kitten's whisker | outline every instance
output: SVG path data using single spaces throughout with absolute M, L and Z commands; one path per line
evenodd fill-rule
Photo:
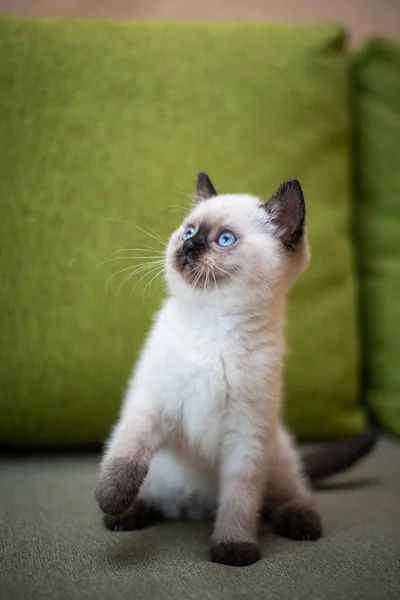
M 164 214 L 167 215 L 178 212 L 185 214 L 189 213 L 190 208 L 176 205 L 171 205 L 160 208 L 159 211 L 164 211 Z
M 142 293 L 142 305 L 144 305 L 144 298 L 146 291 L 151 285 L 153 281 L 163 273 L 166 269 L 166 267 L 164 267 L 155 274 L 146 285 Z
M 160 259 L 160 255 L 153 255 L 147 256 L 149 255 L 142 256 L 144 255 L 141 255 L 137 256 L 120 256 L 111 258 L 107 260 L 100 264 L 106 264 L 113 261 L 118 260 L 129 260 L 144 259 L 142 258 L 149 259 Z
M 214 281 L 216 291 L 217 295 L 217 301 L 218 307 L 220 303 L 219 292 L 215 275 L 213 268 L 211 271 Z
M 159 265 L 150 265 L 149 268 L 143 268 L 137 269 L 131 273 L 128 274 L 119 285 L 117 291 L 117 300 L 118 300 L 120 292 L 123 286 L 129 282 L 132 278 L 141 273 L 144 273 L 143 277 L 150 273 L 154 270 L 159 268 L 161 266 Z
M 131 222 L 124 219 L 111 217 L 110 219 L 113 220 L 118 220 L 122 222 L 124 222 L 134 227 L 146 235 L 154 239 L 158 243 L 162 243 L 166 248 L 167 244 L 163 238 L 154 232 L 158 237 L 147 231 L 141 227 Z
M 164 259 L 156 259 L 158 260 L 154 260 L 138 264 L 130 265 L 130 266 L 120 270 L 113 274 L 109 279 L 110 279 L 123 272 L 129 269 L 135 269 L 143 267 L 151 266 L 156 264 L 160 264 L 164 262 Z
M 196 277 L 200 270 L 201 269 L 197 266 L 190 272 L 189 277 L 189 282 L 192 281 L 192 282 L 193 283 Z M 192 284 L 191 283 L 191 288 L 192 286 Z
M 187 207 L 180 205 L 169 205 L 164 207 L 166 209 L 178 209 L 186 212 L 190 210 L 190 207 L 186 206 Z
M 108 285 L 111 280 L 116 276 L 121 273 L 128 271 L 126 270 L 136 269 L 142 267 L 146 267 L 149 265 L 155 264 L 157 263 L 158 265 L 158 261 L 152 261 L 148 263 L 144 263 L 140 265 L 130 265 L 130 266 L 120 270 L 110 276 L 107 280 L 105 286 L 106 291 L 108 286 Z
M 105 217 L 109 220 L 118 221 L 131 225 L 133 225 L 133 223 L 125 219 L 118 217 Z
M 147 227 L 156 237 L 159 241 L 161 243 L 165 245 L 166 246 L 167 244 L 163 238 L 162 239 L 161 235 L 156 232 L 153 228 L 148 225 L 147 226 Z
M 141 245 L 141 248 L 149 249 L 164 254 L 165 251 L 163 250 L 156 249 L 150 246 L 146 245 Z
M 120 251 L 127 251 L 125 252 L 132 251 L 137 251 L 146 253 L 151 252 L 155 252 L 155 253 L 163 255 L 166 251 L 162 250 L 148 246 L 142 246 L 144 247 L 124 248 Z
M 118 306 L 119 296 L 120 292 L 123 286 L 128 283 L 128 281 L 138 273 L 138 271 L 133 271 L 135 272 L 130 273 L 126 276 L 124 278 L 122 282 L 118 285 L 116 297 L 116 302 Z
M 105 289 L 107 292 L 107 288 L 110 281 L 119 274 L 128 270 L 136 268 L 135 267 L 135 265 L 130 265 L 130 266 L 120 270 L 110 276 L 107 280 L 105 285 Z
M 204 294 L 207 288 L 209 273 L 209 269 L 210 268 L 206 267 L 206 275 L 203 288 L 203 294 Z
M 172 190 L 172 193 L 176 194 L 186 199 L 189 199 L 191 203 L 193 200 L 194 195 L 189 194 L 174 190 Z
M 148 263 L 138 266 L 132 266 L 130 267 L 134 269 L 134 271 L 125 276 L 121 283 L 118 286 L 117 291 L 117 295 L 118 297 L 119 293 L 120 290 L 127 281 L 136 275 L 144 271 L 146 272 L 150 271 L 154 268 L 159 268 L 160 264 L 163 264 L 164 261 L 160 262 L 156 261 L 153 262 Z
M 191 296 L 197 279 L 197 275 L 199 274 L 200 270 L 200 268 L 196 266 L 190 274 L 189 278 L 190 288 L 189 297 Z
M 164 251 L 163 250 L 159 250 L 148 246 L 144 246 L 142 247 L 127 248 L 123 247 L 118 249 L 107 256 L 105 258 L 100 264 L 101 265 L 108 261 L 110 259 L 115 255 L 124 252 L 143 252 L 147 253 L 151 251 L 160 255 L 164 255 Z M 146 255 L 144 255 L 143 258 L 146 258 Z
M 204 270 L 204 267 L 198 267 L 197 270 L 198 274 L 193 283 L 191 287 L 191 290 L 190 295 L 191 295 L 202 275 Z
M 152 238 L 159 243 L 161 243 L 165 248 L 167 245 L 167 243 L 160 237 L 162 236 L 155 237 L 157 236 L 148 231 L 136 225 L 133 226 L 135 227 L 147 235 Z
M 188 212 L 188 210 L 185 210 L 177 208 L 171 208 L 166 210 L 165 215 L 168 215 L 172 213 L 179 212 Z
M 131 291 L 130 296 L 131 298 L 133 295 L 133 293 L 136 288 L 141 281 L 148 275 L 155 271 L 156 269 L 160 268 L 160 265 L 157 265 L 150 270 L 146 271 L 138 280 L 135 284 Z
M 224 270 L 216 265 L 215 264 L 215 268 L 220 271 L 226 275 L 235 279 L 241 283 L 241 280 L 236 276 Z

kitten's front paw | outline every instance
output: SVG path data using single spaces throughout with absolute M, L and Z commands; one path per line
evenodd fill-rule
M 240 541 L 236 542 L 224 542 L 213 545 L 210 550 L 210 557 L 212 562 L 233 566 L 247 566 L 252 564 L 261 559 L 261 549 L 259 544 L 254 542 L 247 542 Z
M 281 536 L 296 540 L 309 541 L 318 539 L 321 535 L 322 531 L 322 527 L 320 518 L 318 514 L 313 508 L 298 502 L 293 502 L 282 505 L 273 516 L 273 525 L 276 532 Z
M 143 529 L 150 523 L 151 511 L 147 503 L 141 500 L 138 500 L 134 502 L 132 507 L 125 513 L 119 516 L 114 516 L 106 514 L 104 517 L 104 523 L 107 529 L 117 532 L 126 531 L 131 531 Z
M 128 458 L 116 458 L 104 464 L 102 468 L 96 491 L 96 498 L 101 509 L 104 513 L 115 516 L 120 515 L 126 511 L 132 505 L 147 474 L 148 470 L 148 466 Z

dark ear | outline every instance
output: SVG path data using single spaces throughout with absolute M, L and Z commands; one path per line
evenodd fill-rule
M 214 187 L 210 179 L 206 173 L 200 172 L 197 177 L 196 192 L 196 197 L 195 199 L 196 203 L 203 201 L 218 195 L 218 193 Z
M 282 184 L 268 202 L 266 203 L 265 208 L 268 212 L 270 217 L 269 221 L 272 226 L 272 232 L 274 236 L 280 239 L 288 250 L 293 250 L 299 247 L 303 241 L 305 222 L 305 205 L 304 198 L 301 186 L 298 180 L 294 179 L 286 182 Z

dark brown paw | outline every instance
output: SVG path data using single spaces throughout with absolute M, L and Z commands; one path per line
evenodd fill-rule
M 127 512 L 120 516 L 104 515 L 104 525 L 111 531 L 130 531 L 144 529 L 150 522 L 151 511 L 148 505 L 143 501 L 140 500 L 135 502 L 131 508 Z
M 147 473 L 148 466 L 125 458 L 118 458 L 104 465 L 101 472 L 96 492 L 96 498 L 102 511 L 109 515 L 117 516 L 127 511 L 134 501 Z
M 227 543 L 219 543 L 211 547 L 210 552 L 210 557 L 212 562 L 233 566 L 246 566 L 254 563 L 261 559 L 261 550 L 259 544 L 251 542 L 229 542 Z
M 316 511 L 308 506 L 297 502 L 294 502 L 285 504 L 276 510 L 273 519 L 273 526 L 278 535 L 295 540 L 309 541 L 318 539 L 321 535 L 322 529 L 320 517 Z

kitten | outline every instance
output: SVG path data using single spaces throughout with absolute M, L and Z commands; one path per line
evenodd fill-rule
M 156 320 L 128 387 L 121 415 L 109 440 L 101 465 L 96 495 L 100 507 L 107 515 L 108 526 L 114 529 L 141 528 L 154 517 L 197 520 L 215 518 L 210 550 L 211 561 L 231 565 L 250 565 L 261 558 L 257 535 L 262 506 L 268 506 L 276 533 L 294 539 L 315 541 L 321 534 L 321 524 L 308 483 L 303 475 L 301 461 L 281 420 L 284 343 L 285 298 L 293 283 L 309 264 L 309 253 L 305 223 L 305 205 L 301 186 L 297 180 L 286 181 L 266 203 L 251 195 L 219 195 L 207 175 L 199 173 L 194 208 L 170 238 L 165 257 L 167 282 L 170 294 Z

